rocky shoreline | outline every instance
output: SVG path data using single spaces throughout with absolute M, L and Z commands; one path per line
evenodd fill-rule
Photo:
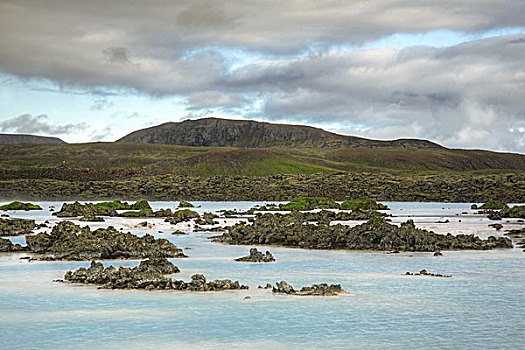
M 446 250 L 484 250 L 500 248 L 513 248 L 511 239 L 501 237 L 497 238 L 492 236 L 485 240 L 473 235 L 454 235 L 450 234 L 444 235 L 416 228 L 412 219 L 398 226 L 388 223 L 384 217 L 376 217 L 360 225 L 352 227 L 338 224 L 332 225 L 328 222 L 313 224 L 308 223 L 304 214 L 293 212 L 289 214 L 257 214 L 252 224 L 240 223 L 230 227 L 227 232 L 219 236 L 210 237 L 213 241 L 226 244 L 241 245 L 272 245 L 313 249 L 371 250 L 376 251 L 409 251 L 432 252 Z

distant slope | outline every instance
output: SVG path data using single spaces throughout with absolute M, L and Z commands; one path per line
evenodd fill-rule
M 0 134 L 0 144 L 64 144 L 65 142 L 59 138 L 33 135 L 21 134 Z
M 201 176 L 230 175 L 262 176 L 286 174 L 300 174 L 350 172 L 386 172 L 400 174 L 460 172 L 476 172 L 525 171 L 525 155 L 474 150 L 395 148 L 343 148 L 329 149 L 307 148 L 269 148 L 265 149 L 217 147 L 197 147 L 149 144 L 145 143 L 92 143 L 86 144 L 30 145 L 0 145 L 0 179 L 37 178 L 55 178 L 67 180 L 79 175 L 86 181 L 105 178 L 112 179 L 123 174 L 133 176 L 171 174 Z
M 430 149 L 443 147 L 427 140 L 409 139 L 402 139 L 390 141 L 381 141 L 349 136 L 340 135 L 316 128 L 307 126 L 276 124 L 262 122 L 242 120 L 233 120 L 214 118 L 205 118 L 194 120 L 187 120 L 177 123 L 171 122 L 133 132 L 116 141 L 118 142 L 166 144 L 188 146 L 258 148 L 278 147 L 295 148 L 308 148 L 313 147 L 322 148 L 359 147 L 380 148 L 378 147 Z

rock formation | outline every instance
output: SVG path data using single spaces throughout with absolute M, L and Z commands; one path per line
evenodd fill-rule
M 258 251 L 257 248 L 252 248 L 251 247 L 249 256 L 247 256 L 235 259 L 235 261 L 244 262 L 274 262 L 275 260 L 272 254 L 268 251 L 264 254 L 263 253 Z
M 421 251 L 432 252 L 444 250 L 483 250 L 499 248 L 512 248 L 512 241 L 507 238 L 497 238 L 492 236 L 485 240 L 473 235 L 454 235 L 450 234 L 444 235 L 416 228 L 412 219 L 398 226 L 388 223 L 384 218 L 378 217 L 354 227 L 339 224 L 335 225 L 323 224 L 305 224 L 302 214 L 293 212 L 289 214 L 257 214 L 253 224 L 239 223 L 229 228 L 228 232 L 219 236 L 211 237 L 214 241 L 228 244 L 249 245 L 275 245 L 316 249 L 374 250 L 379 251 Z
M 325 283 L 315 284 L 310 287 L 302 287 L 301 290 L 297 291 L 289 284 L 285 281 L 277 282 L 275 287 L 273 287 L 273 293 L 278 293 L 283 294 L 303 296 L 334 296 L 340 294 L 349 294 L 342 289 L 340 284 L 334 285 L 335 284 L 329 285 Z
M 105 229 L 99 229 L 92 231 L 87 227 L 80 227 L 68 221 L 62 221 L 53 228 L 51 234 L 43 233 L 33 236 L 26 236 L 27 247 L 30 252 L 41 254 L 41 260 L 82 260 L 105 259 L 138 259 L 154 257 L 176 258 L 185 257 L 183 251 L 165 239 L 156 239 L 151 235 L 147 234 L 142 237 L 138 237 L 130 233 L 119 232 L 111 226 Z
M 179 269 L 165 258 L 151 258 L 141 262 L 139 266 L 130 268 L 120 266 L 118 269 L 112 266 L 104 268 L 102 264 L 92 261 L 89 268 L 80 268 L 75 271 L 67 271 L 63 279 L 72 283 L 93 284 L 105 289 L 131 289 L 154 290 L 203 291 L 214 291 L 227 290 L 248 289 L 248 287 L 240 284 L 238 281 L 233 282 L 230 280 L 215 280 L 210 282 L 206 282 L 206 278 L 202 275 L 198 274 L 193 275 L 190 282 L 185 282 L 181 280 L 174 280 L 163 275 L 178 273 Z

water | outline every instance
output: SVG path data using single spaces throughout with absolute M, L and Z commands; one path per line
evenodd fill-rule
M 525 273 L 525 254 L 519 249 L 489 251 L 445 252 L 442 258 L 429 253 L 388 254 L 373 252 L 321 251 L 259 246 L 260 250 L 270 250 L 278 262 L 265 264 L 237 263 L 233 259 L 247 254 L 250 247 L 222 245 L 208 241 L 209 233 L 194 233 L 184 236 L 171 235 L 172 231 L 185 225 L 171 226 L 158 219 L 146 220 L 155 224 L 152 228 L 137 228 L 133 226 L 145 219 L 114 219 L 90 225 L 96 227 L 111 225 L 124 228 L 140 235 L 148 232 L 171 241 L 185 250 L 189 258 L 170 260 L 182 270 L 175 278 L 188 280 L 193 273 L 202 273 L 209 279 L 233 279 L 250 286 L 249 290 L 207 293 L 124 291 L 101 290 L 91 287 L 54 283 L 54 279 L 62 278 L 65 271 L 89 265 L 89 262 L 29 262 L 18 258 L 26 254 L 0 254 L 0 349 L 239 349 L 244 348 L 301 349 L 327 348 L 332 349 L 513 349 L 522 348 L 522 336 L 525 332 Z M 487 226 L 491 221 L 472 214 L 468 204 L 433 203 L 388 203 L 394 215 L 393 223 L 412 218 L 419 227 L 432 228 L 437 232 L 469 232 L 484 236 L 503 234 Z M 333 297 L 297 297 L 273 294 L 256 286 L 286 280 L 297 288 L 319 282 L 338 283 L 352 294 Z M 13 217 L 32 217 L 40 221 L 56 219 L 47 210 L 50 204 L 59 209 L 60 203 L 44 202 L 44 211 L 7 213 Z M 201 202 L 199 212 L 222 209 L 247 209 L 257 203 L 219 203 Z M 430 272 L 454 275 L 451 279 L 411 276 L 403 276 L 406 271 L 416 272 L 424 268 Z M 139 261 L 107 261 L 103 264 L 134 266 Z M 153 202 L 153 208 L 174 208 L 177 203 Z M 504 229 L 521 227 L 517 220 L 509 220 Z M 449 219 L 450 224 L 436 224 L 442 217 Z M 16 237 L 11 240 L 23 242 L 23 238 Z

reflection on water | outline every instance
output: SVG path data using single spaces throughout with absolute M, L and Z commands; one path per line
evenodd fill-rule
M 520 348 L 523 344 L 518 334 L 525 334 L 525 321 L 522 316 L 525 311 L 525 253 L 518 249 L 477 252 L 445 252 L 442 258 L 429 253 L 388 254 L 373 252 L 321 251 L 259 246 L 260 250 L 270 250 L 278 262 L 266 264 L 237 263 L 233 259 L 248 254 L 249 246 L 226 246 L 210 242 L 205 232 L 173 237 L 174 227 L 159 220 L 148 220 L 154 228 L 135 228 L 134 224 L 144 220 L 125 220 L 113 218 L 102 224 L 90 225 L 94 228 L 110 225 L 140 234 L 150 233 L 168 239 L 184 249 L 189 259 L 171 259 L 182 271 L 175 278 L 188 280 L 193 273 L 203 273 L 209 279 L 234 279 L 250 286 L 250 290 L 210 293 L 115 291 L 52 282 L 69 270 L 87 266 L 90 262 L 46 262 L 19 260 L 20 254 L 0 254 L 0 349 L 142 349 L 243 348 L 303 349 L 326 348 L 354 349 L 371 348 Z M 469 204 L 437 203 L 387 203 L 392 209 L 394 223 L 413 218 L 417 226 L 440 232 L 490 234 L 503 234 L 487 226 L 491 222 L 471 213 Z M 256 287 L 285 279 L 296 287 L 320 282 L 339 283 L 352 295 L 333 297 L 295 297 L 276 295 Z M 13 217 L 32 217 L 39 222 L 56 220 L 47 209 L 52 204 L 58 209 L 61 203 L 43 202 L 44 211 L 7 213 Z M 245 210 L 256 204 L 248 202 L 233 203 L 201 202 L 200 212 L 234 208 Z M 416 272 L 424 268 L 431 272 L 454 275 L 451 279 L 404 276 L 405 271 Z M 134 266 L 140 262 L 132 261 L 107 261 L 103 264 Z M 154 208 L 175 208 L 177 203 L 152 202 Z M 504 225 L 516 227 L 522 225 L 515 220 Z M 448 224 L 436 224 L 442 218 L 450 219 Z M 23 243 L 25 239 L 17 237 L 12 240 Z M 248 294 L 252 300 L 243 300 Z

